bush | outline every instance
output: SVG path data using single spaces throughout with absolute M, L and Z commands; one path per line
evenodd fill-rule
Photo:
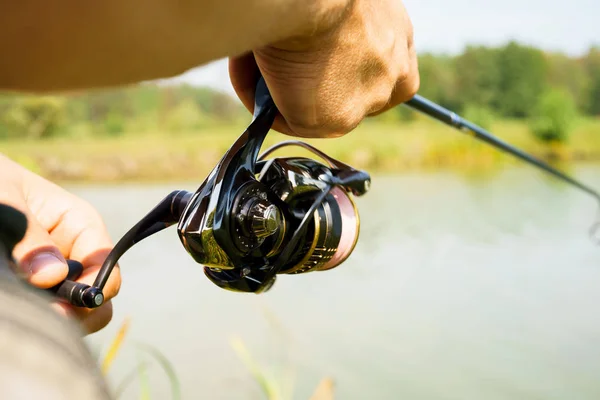
M 65 101 L 61 98 L 48 96 L 25 96 L 16 98 L 4 106 L 0 113 L 0 136 L 7 137 L 23 138 L 24 137 L 34 139 L 47 138 L 64 134 L 66 126 Z
M 110 111 L 106 116 L 103 123 L 103 127 L 105 132 L 110 136 L 119 136 L 123 134 L 125 130 L 125 118 L 119 113 L 115 111 Z
M 560 89 L 552 89 L 545 92 L 540 98 L 537 105 L 534 109 L 530 123 L 531 130 L 534 136 L 539 140 L 546 143 L 553 142 L 559 142 L 563 143 L 567 141 L 570 132 L 577 117 L 577 111 L 576 104 L 572 96 L 568 91 Z

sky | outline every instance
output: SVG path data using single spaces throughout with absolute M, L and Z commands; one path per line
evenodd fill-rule
M 403 0 L 415 28 L 415 43 L 418 52 L 458 53 L 468 44 L 499 45 L 513 39 L 525 44 L 535 45 L 546 50 L 559 51 L 572 55 L 584 54 L 592 44 L 600 45 L 600 0 L 413 0 Z M 227 61 L 223 59 L 198 67 L 170 80 L 187 82 L 194 85 L 210 86 L 233 94 L 227 71 Z

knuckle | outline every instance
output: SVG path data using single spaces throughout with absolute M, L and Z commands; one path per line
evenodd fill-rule
M 408 90 L 409 97 L 411 98 L 416 95 L 420 88 L 420 76 L 417 71 L 414 75 L 410 81 L 409 89 Z
M 391 86 L 387 85 L 386 87 L 379 91 L 374 95 L 373 100 L 370 106 L 367 110 L 366 114 L 370 114 L 375 113 L 383 109 L 387 108 L 390 104 L 392 97 L 393 89 L 393 85 Z
M 313 118 L 293 121 L 287 121 L 291 129 L 298 136 L 310 138 L 331 138 L 340 137 L 350 132 L 359 124 L 363 117 L 356 111 L 361 108 L 353 106 L 352 101 L 346 104 L 327 111 L 321 112 Z
M 78 201 L 77 206 L 81 213 L 85 214 L 89 219 L 99 222 L 103 224 L 102 218 L 101 217 L 99 213 L 96 209 L 91 203 L 86 200 L 79 198 L 76 200 Z
M 388 58 L 384 57 L 379 53 L 370 53 L 358 67 L 358 76 L 362 85 L 371 86 L 374 81 L 385 79 L 393 75 L 392 66 Z
M 360 123 L 364 117 L 364 112 L 361 107 L 357 107 L 352 102 L 348 102 L 341 111 L 332 120 L 331 125 L 332 131 L 337 132 L 340 136 L 348 133 L 356 128 Z
M 408 18 L 405 22 L 406 35 L 407 45 L 408 48 L 411 49 L 414 47 L 414 27 L 412 23 Z
M 398 76 L 397 84 L 393 96 L 395 102 L 403 102 L 412 98 L 418 91 L 420 87 L 420 77 L 416 61 L 411 57 L 400 63 L 400 72 Z
M 408 57 L 403 57 L 396 63 L 397 73 L 397 80 L 401 82 L 405 81 L 410 77 L 411 71 L 411 63 Z

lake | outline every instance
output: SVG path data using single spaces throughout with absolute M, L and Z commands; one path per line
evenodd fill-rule
M 158 349 L 175 367 L 184 399 L 262 399 L 260 388 L 230 343 L 233 336 L 241 339 L 258 364 L 278 382 L 293 382 L 293 399 L 308 399 L 322 378 L 331 377 L 335 383 L 336 399 L 400 399 L 423 400 L 470 399 L 600 399 L 600 248 L 589 241 L 587 233 L 598 207 L 589 195 L 568 187 L 528 167 L 468 175 L 448 172 L 374 176 L 371 193 L 357 200 L 362 224 L 359 243 L 348 261 L 332 271 L 280 277 L 271 291 L 262 295 L 230 293 L 213 285 L 182 247 L 173 227 L 141 242 L 121 259 L 123 285 L 115 304 L 114 320 L 106 329 L 87 338 L 94 351 L 103 354 L 122 322 L 130 317 L 130 332 L 109 376 L 115 386 L 144 359 L 149 360 L 148 373 L 153 399 L 170 399 L 168 379 L 157 362 L 138 351 L 137 343 L 147 343 Z M 98 206 L 115 241 L 172 189 L 194 190 L 197 183 L 155 185 L 73 186 L 68 188 Z M 600 189 L 600 166 L 580 166 L 570 171 Z M 121 399 L 139 399 L 139 383 L 135 380 Z

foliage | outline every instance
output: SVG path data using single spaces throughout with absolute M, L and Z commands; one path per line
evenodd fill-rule
M 133 132 L 156 131 L 172 132 L 198 129 L 212 123 L 234 123 L 242 117 L 248 117 L 248 113 L 238 101 L 229 95 L 207 88 L 187 86 L 161 86 L 154 84 L 141 84 L 130 87 L 90 91 L 61 96 L 25 96 L 18 94 L 0 94 L 0 138 L 29 138 L 36 139 L 57 136 L 74 136 L 86 131 L 97 136 L 117 136 Z
M 573 57 L 558 53 L 545 52 L 530 46 L 521 45 L 516 42 L 510 42 L 504 45 L 495 47 L 467 46 L 462 53 L 454 57 L 443 55 L 433 55 L 429 53 L 419 55 L 419 67 L 421 78 L 419 93 L 444 106 L 461 113 L 474 107 L 492 110 L 498 118 L 525 119 L 530 117 L 542 94 L 552 89 L 562 89 L 568 91 L 575 102 L 579 113 L 587 115 L 600 115 L 600 48 L 592 47 L 587 54 L 581 57 Z
M 25 96 L 17 98 L 12 101 L 5 96 L 0 103 L 0 137 L 24 137 L 34 139 L 48 138 L 59 134 L 65 123 L 65 103 L 64 99 L 58 97 L 44 96 Z
M 566 90 L 562 89 L 553 89 L 544 93 L 534 111 L 531 130 L 537 139 L 543 142 L 566 142 L 577 115 L 576 104 L 570 93 Z
M 445 107 L 474 118 L 479 125 L 488 125 L 493 118 L 530 120 L 543 94 L 555 89 L 568 92 L 574 102 L 579 114 L 587 116 L 600 116 L 600 47 L 592 47 L 585 55 L 576 57 L 554 52 L 546 52 L 513 41 L 496 47 L 469 45 L 460 55 L 450 55 L 426 53 L 419 54 L 420 94 Z M 0 93 L 0 138 L 21 138 L 42 139 L 59 136 L 117 136 L 158 132 L 168 134 L 173 132 L 194 131 L 217 125 L 235 125 L 248 120 L 249 114 L 237 98 L 209 88 L 186 85 L 163 85 L 150 82 L 126 87 L 73 93 L 61 96 L 27 96 L 11 93 Z M 407 107 L 399 107 L 392 111 L 379 116 L 374 120 L 397 124 L 417 121 L 419 115 Z M 538 124 L 544 124 L 538 115 Z
M 520 46 L 515 41 L 499 49 L 497 61 L 500 71 L 500 78 L 498 84 L 498 90 L 493 105 L 502 115 L 512 118 L 524 118 L 530 116 L 532 106 L 536 106 L 537 100 L 544 90 L 546 85 L 547 63 L 542 51 L 531 47 Z
M 149 355 L 162 369 L 167 376 L 171 385 L 172 399 L 177 400 L 181 399 L 181 386 L 176 372 L 172 364 L 165 355 L 153 346 L 142 343 L 136 343 L 136 348 L 141 352 L 137 354 L 139 360 L 135 368 L 122 378 L 115 391 L 115 398 L 121 398 L 128 386 L 137 379 L 139 383 L 139 400 L 150 400 L 152 391 L 148 372 L 149 364 L 148 360 L 139 358 L 143 354 Z M 233 337 L 230 342 L 233 349 L 251 373 L 267 399 L 272 400 L 286 400 L 294 398 L 290 384 L 283 384 L 256 361 L 242 340 L 237 337 Z M 102 373 L 106 376 L 122 348 L 130 326 L 130 318 L 126 318 L 121 325 L 117 333 L 111 342 L 109 348 L 104 357 L 101 364 Z M 309 400 L 334 400 L 334 381 L 330 378 L 325 378 L 319 384 Z
M 590 100 L 588 97 L 589 93 L 590 81 L 593 73 L 592 69 L 588 75 L 585 63 L 578 59 L 567 57 L 566 55 L 558 53 L 550 53 L 546 54 L 548 66 L 548 74 L 547 79 L 551 87 L 562 89 L 568 91 L 571 96 L 575 101 L 578 109 L 584 112 Z M 600 64 L 597 69 L 600 71 Z
M 232 337 L 230 341 L 232 349 L 233 349 L 249 371 L 258 385 L 267 400 L 290 400 L 294 398 L 293 394 L 290 389 L 289 385 L 281 382 L 269 371 L 264 367 L 260 365 L 252 355 L 241 338 L 237 337 Z M 324 378 L 319 384 L 311 396 L 309 400 L 334 400 L 334 381 L 330 378 Z
M 173 366 L 167 358 L 157 349 L 153 346 L 143 343 L 136 343 L 136 347 L 139 352 L 138 357 L 143 354 L 149 355 L 153 360 L 157 362 L 167 376 L 171 385 L 172 399 L 177 400 L 181 399 L 181 389 L 178 377 Z M 139 361 L 134 370 L 127 374 L 118 385 L 115 391 L 116 398 L 120 398 L 126 389 L 137 377 L 140 385 L 140 399 L 145 400 L 149 400 L 151 391 L 148 375 L 148 368 L 149 364 L 147 360 L 143 359 Z M 110 368 L 113 364 L 124 342 L 130 326 L 130 318 L 126 318 L 119 329 L 102 361 L 101 370 L 106 377 Z
M 101 368 L 103 373 L 107 374 L 115 359 L 123 343 L 130 326 L 130 318 L 126 318 L 121 325 L 116 335 L 113 339 L 106 354 L 103 359 Z
M 426 53 L 419 56 L 419 71 L 421 83 L 419 94 L 430 99 L 435 99 L 436 102 L 445 107 L 452 109 L 459 107 L 458 101 L 459 99 L 457 88 L 460 87 L 461 91 L 465 89 L 457 81 L 457 77 L 454 71 L 456 61 L 452 58 L 444 56 L 437 56 L 430 53 Z
M 583 63 L 589 79 L 589 88 L 585 103 L 586 107 L 585 111 L 592 115 L 600 116 L 600 47 L 593 47 L 583 60 Z
M 499 53 L 498 49 L 482 47 L 477 47 L 469 46 L 462 54 L 458 56 L 455 63 L 456 85 L 460 90 L 458 93 L 459 98 L 455 100 L 458 109 L 461 109 L 464 113 L 466 108 L 470 105 L 475 105 L 479 108 L 486 107 L 490 107 L 495 104 L 499 103 L 499 99 L 501 72 L 501 64 L 499 64 Z

